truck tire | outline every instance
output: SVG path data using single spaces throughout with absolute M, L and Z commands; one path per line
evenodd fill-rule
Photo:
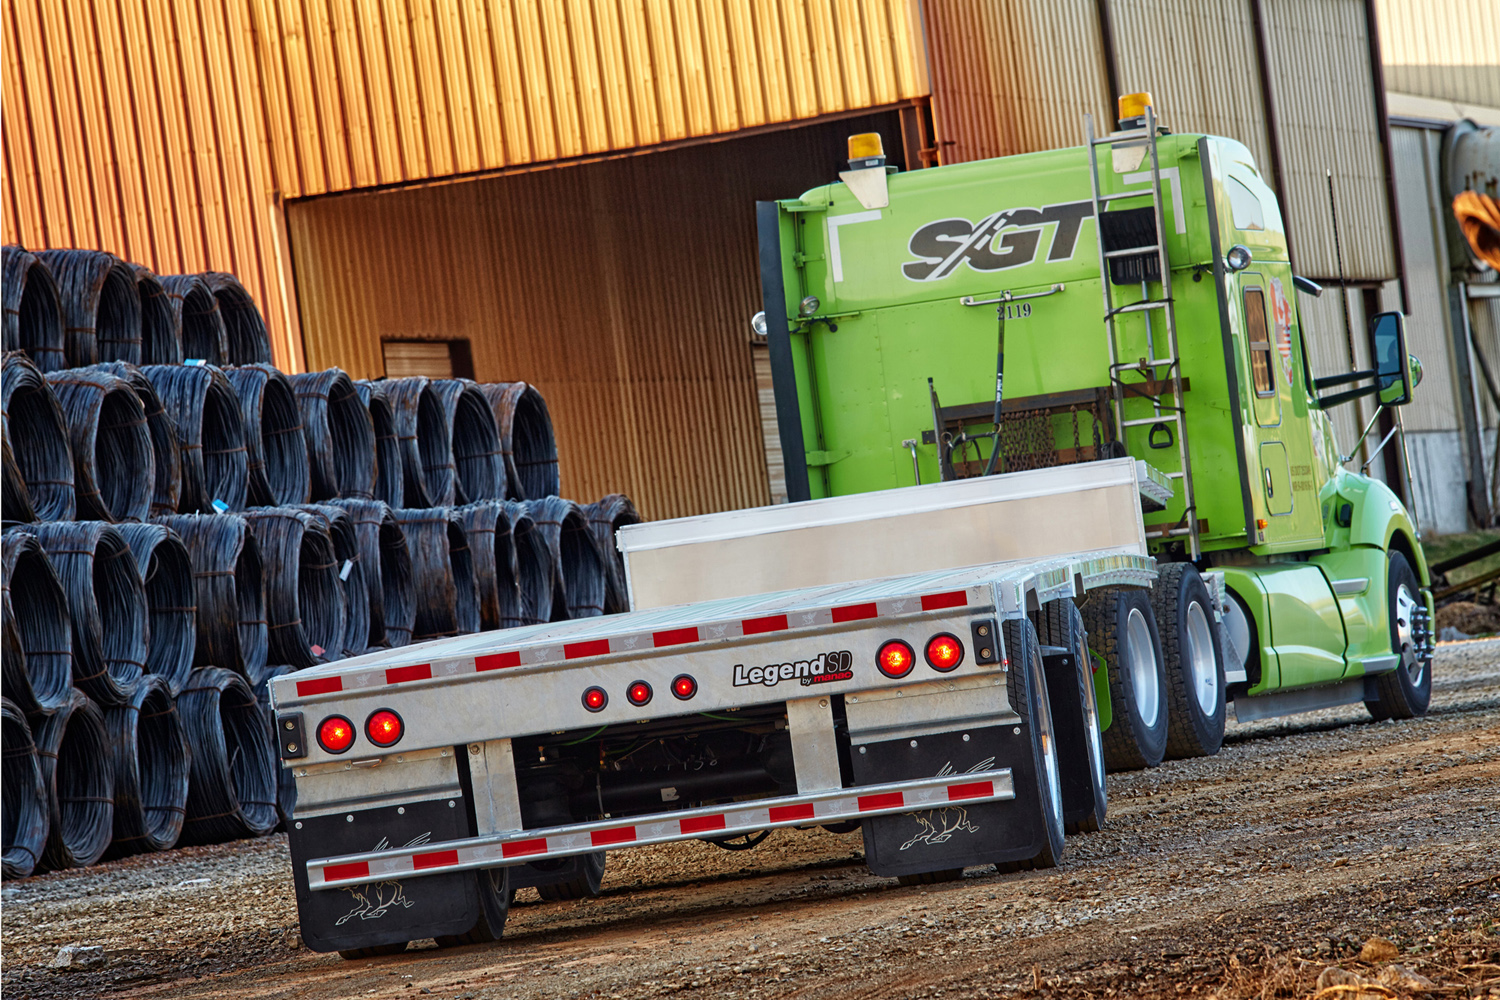
M 565 882 L 537 886 L 538 894 L 543 901 L 565 901 L 599 896 L 606 860 L 606 852 L 600 851 L 583 856 L 583 870 L 573 878 Z
M 1032 858 L 999 863 L 995 866 L 1000 873 L 1055 867 L 1061 862 L 1064 849 L 1064 823 L 1060 771 L 1057 750 L 1057 737 L 1050 708 L 1046 675 L 1036 629 L 1027 618 L 1006 620 L 1002 627 L 1009 664 L 1007 686 L 1010 703 L 1025 722 L 1030 738 L 1034 773 L 1038 784 L 1043 834 L 1043 846 Z
M 476 878 L 479 897 L 481 902 L 481 914 L 474 927 L 464 934 L 436 936 L 435 942 L 441 948 L 496 942 L 500 940 L 513 894 L 509 886 L 510 867 L 505 868 L 483 869 L 473 873 Z
M 1376 721 L 1416 718 L 1426 714 L 1431 698 L 1431 678 L 1430 629 L 1417 578 L 1405 556 L 1393 550 L 1388 556 L 1387 599 L 1393 653 L 1401 657 L 1396 670 L 1373 678 L 1379 700 L 1365 702 L 1367 709 Z
M 1035 619 L 1041 645 L 1068 649 L 1069 657 L 1044 660 L 1051 712 L 1056 733 L 1065 833 L 1096 832 L 1101 828 L 1107 809 L 1104 752 L 1087 641 L 1082 616 L 1072 598 L 1064 598 L 1045 603 Z
M 1103 735 L 1104 757 L 1107 771 L 1125 771 L 1159 766 L 1165 754 L 1169 718 L 1165 703 L 1166 678 L 1154 614 L 1147 593 L 1136 588 L 1104 588 L 1091 594 L 1081 609 L 1092 655 L 1107 668 L 1113 721 Z
M 1210 593 L 1197 569 L 1190 562 L 1159 565 L 1159 576 L 1150 596 L 1159 631 L 1167 682 L 1165 686 L 1168 728 L 1165 757 L 1172 760 L 1215 755 L 1221 747 L 1226 724 L 1226 698 L 1222 648 Z

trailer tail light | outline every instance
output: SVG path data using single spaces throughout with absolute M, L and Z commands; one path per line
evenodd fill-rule
M 367 720 L 365 728 L 366 735 L 373 744 L 380 747 L 390 747 L 400 740 L 404 734 L 404 726 L 402 720 L 394 711 L 382 709 L 371 714 Z
M 353 744 L 355 731 L 353 723 L 343 716 L 335 715 L 325 718 L 318 726 L 318 742 L 324 750 L 333 754 L 340 754 L 347 751 Z
M 925 656 L 929 665 L 940 672 L 948 672 L 959 666 L 964 658 L 964 647 L 956 636 L 946 633 L 939 633 L 928 640 L 925 649 Z
M 639 680 L 630 684 L 627 690 L 627 699 L 634 705 L 638 707 L 643 706 L 650 702 L 653 695 L 653 690 L 650 684 L 643 680 Z
M 696 695 L 698 688 L 698 683 L 691 675 L 683 674 L 676 677 L 672 683 L 672 691 L 675 697 L 680 700 L 688 700 Z
M 582 696 L 582 704 L 589 712 L 600 712 L 608 705 L 608 695 L 602 688 L 595 686 L 587 689 Z
M 877 668 L 886 676 L 893 679 L 898 679 L 907 675 L 914 665 L 914 652 L 909 644 L 901 640 L 890 640 L 882 645 L 877 654 Z

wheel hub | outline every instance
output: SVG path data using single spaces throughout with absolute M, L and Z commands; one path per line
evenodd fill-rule
M 1160 712 L 1161 693 L 1159 689 L 1154 647 L 1149 626 L 1139 608 L 1132 608 L 1129 613 L 1126 632 L 1127 640 L 1126 666 L 1131 676 L 1134 700 L 1138 714 L 1147 728 L 1154 728 Z
M 1183 645 L 1182 656 L 1192 690 L 1200 709 L 1205 716 L 1213 717 L 1218 707 L 1219 694 L 1218 673 L 1208 618 L 1202 605 L 1194 600 L 1187 609 L 1184 634 L 1180 637 Z
M 1430 641 L 1430 628 L 1425 606 L 1419 602 L 1406 583 L 1401 583 L 1398 588 L 1395 597 L 1395 631 L 1397 647 L 1394 651 L 1400 656 L 1400 665 L 1406 668 L 1411 683 L 1415 686 L 1420 686 L 1425 672 Z

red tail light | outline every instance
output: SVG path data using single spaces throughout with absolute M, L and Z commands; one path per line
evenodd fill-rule
M 343 716 L 334 715 L 326 718 L 318 725 L 318 741 L 324 750 L 333 754 L 341 754 L 350 748 L 354 740 L 355 730 L 351 721 Z
M 627 698 L 635 706 L 643 706 L 651 700 L 653 693 L 651 685 L 643 680 L 638 680 L 630 685 L 627 690 Z
M 877 655 L 877 668 L 886 676 L 893 679 L 899 679 L 910 672 L 914 664 L 914 651 L 909 644 L 901 640 L 889 640 L 881 646 Z
M 582 702 L 585 708 L 591 712 L 600 712 L 608 705 L 608 695 L 601 687 L 590 687 L 583 693 Z
M 684 674 L 675 678 L 672 683 L 672 691 L 675 697 L 681 700 L 688 700 L 696 695 L 698 688 L 698 684 L 692 676 Z
M 365 730 L 367 736 L 372 743 L 380 747 L 390 747 L 401 739 L 404 733 L 404 725 L 399 715 L 392 711 L 383 709 L 375 712 L 367 719 Z
M 928 664 L 938 671 L 944 672 L 951 671 L 961 664 L 964 656 L 964 649 L 959 639 L 951 634 L 941 633 L 930 638 L 925 647 L 925 654 Z

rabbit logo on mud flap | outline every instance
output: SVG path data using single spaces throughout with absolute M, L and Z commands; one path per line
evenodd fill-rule
M 353 897 L 355 907 L 335 922 L 335 926 L 339 926 L 356 917 L 362 920 L 377 920 L 394 908 L 409 908 L 415 904 L 405 895 L 403 882 L 392 880 L 343 888 Z M 403 846 L 403 850 L 429 843 L 431 836 L 430 832 L 419 835 Z M 384 836 L 372 850 L 381 851 L 393 849 L 388 840 Z

